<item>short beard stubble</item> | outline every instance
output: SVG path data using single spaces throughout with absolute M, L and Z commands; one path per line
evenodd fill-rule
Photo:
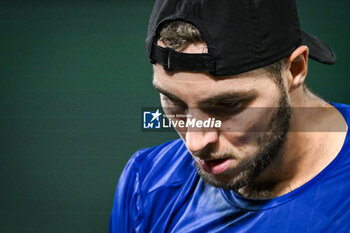
M 255 179 L 267 168 L 276 157 L 279 151 L 285 142 L 291 119 L 291 106 L 288 99 L 286 91 L 283 87 L 279 86 L 281 91 L 281 95 L 279 101 L 279 107 L 275 109 L 275 110 L 271 117 L 269 124 L 269 132 L 266 132 L 262 137 L 260 141 L 260 148 L 256 155 L 251 160 L 245 161 L 240 165 L 240 173 L 236 176 L 229 179 L 224 182 L 217 179 L 210 174 L 201 169 L 196 161 L 195 162 L 199 174 L 203 179 L 204 181 L 213 186 L 229 190 L 233 190 L 238 193 L 241 188 L 247 188 L 254 191 L 245 195 L 246 197 L 262 199 L 268 198 L 270 194 L 264 190 L 264 187 L 252 187 Z M 261 191 L 257 190 L 261 189 Z

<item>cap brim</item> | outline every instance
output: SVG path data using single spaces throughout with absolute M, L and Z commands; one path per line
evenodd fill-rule
M 336 57 L 335 53 L 327 44 L 316 37 L 310 34 L 303 31 L 301 31 L 301 44 L 306 45 L 309 47 L 309 57 L 319 62 L 326 64 L 334 64 L 336 61 Z

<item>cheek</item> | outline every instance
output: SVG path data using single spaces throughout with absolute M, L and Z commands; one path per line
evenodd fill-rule
M 259 152 L 261 147 L 260 143 L 261 133 L 224 133 L 221 135 L 223 140 L 222 141 L 221 146 L 227 150 L 232 152 L 235 156 L 238 161 L 248 160 L 255 157 L 258 152 Z
M 254 147 L 259 145 L 259 142 L 261 137 L 261 133 L 257 133 L 239 132 L 230 132 L 228 133 L 222 133 L 222 135 L 230 146 L 236 148 L 240 151 L 246 150 L 249 147 Z
M 229 147 L 233 148 L 241 157 L 249 157 L 257 153 L 261 146 L 261 140 L 269 129 L 270 127 L 270 120 L 273 114 L 274 108 L 250 107 L 238 115 L 231 119 L 224 122 L 222 126 L 221 131 L 223 142 L 228 145 L 223 147 Z
M 241 141 L 245 142 L 249 138 L 251 137 L 250 133 L 251 134 L 263 133 L 269 131 L 270 124 L 270 120 L 274 112 L 275 107 L 249 107 L 239 114 L 223 122 L 221 129 L 222 132 L 227 133 L 234 133 L 238 135 L 243 135 L 239 137 Z

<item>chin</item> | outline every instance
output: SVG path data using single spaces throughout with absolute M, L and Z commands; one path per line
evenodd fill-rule
M 205 171 L 196 164 L 198 175 L 207 183 L 215 187 L 226 189 L 231 189 L 235 190 L 247 183 L 249 179 L 250 175 L 248 170 L 241 169 L 235 168 L 237 169 L 230 169 L 229 173 L 226 172 L 221 174 L 212 174 Z

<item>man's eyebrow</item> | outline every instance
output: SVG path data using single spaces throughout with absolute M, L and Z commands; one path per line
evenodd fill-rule
M 160 93 L 164 95 L 169 98 L 178 102 L 184 103 L 184 101 L 183 101 L 178 97 L 177 96 L 170 93 L 153 82 L 153 84 L 152 82 L 154 88 Z
M 221 93 L 217 95 L 208 98 L 200 101 L 198 102 L 198 106 L 204 106 L 211 103 L 216 103 L 221 101 L 230 100 L 241 100 L 249 98 L 252 98 L 257 95 L 257 91 L 255 89 L 251 90 L 247 90 L 249 91 L 243 90 L 233 92 Z M 170 93 L 161 87 L 154 83 L 152 83 L 154 88 L 159 92 L 169 98 L 179 102 L 184 103 L 179 97 Z
M 199 106 L 208 104 L 209 103 L 215 103 L 227 100 L 241 100 L 249 98 L 252 98 L 257 95 L 257 91 L 254 89 L 255 90 L 250 90 L 248 91 L 244 90 L 232 92 L 222 93 L 208 98 L 204 100 L 199 101 L 198 104 Z

